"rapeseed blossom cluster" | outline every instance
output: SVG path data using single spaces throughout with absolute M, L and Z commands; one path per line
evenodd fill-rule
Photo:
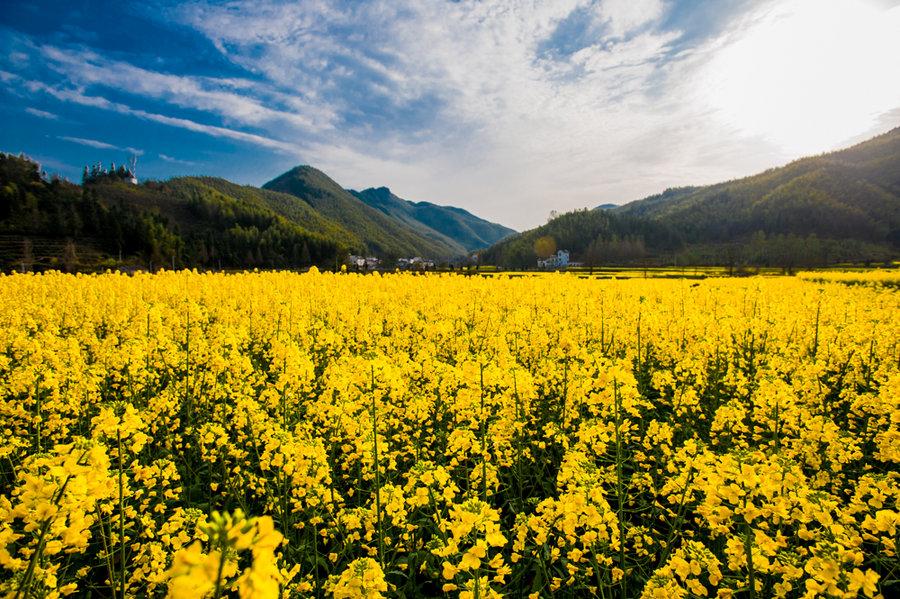
M 201 540 L 197 540 L 187 547 L 179 550 L 174 554 L 168 577 L 168 597 L 175 599 L 185 599 L 220 596 L 225 589 L 236 588 L 241 599 L 259 599 L 279 596 L 281 583 L 288 577 L 277 567 L 275 551 L 282 543 L 284 537 L 274 529 L 271 517 L 247 518 L 239 508 L 232 513 L 213 512 L 208 522 L 200 524 L 200 534 L 206 539 L 205 546 Z M 238 562 L 241 553 L 249 549 L 253 560 L 239 577 Z
M 0 596 L 9 597 L 324 597 L 456 596 L 463 597 L 889 597 L 898 594 L 900 566 L 900 294 L 889 284 L 846 285 L 853 277 L 677 280 L 647 279 L 600 280 L 572 274 L 475 277 L 445 275 L 312 273 L 0 275 Z

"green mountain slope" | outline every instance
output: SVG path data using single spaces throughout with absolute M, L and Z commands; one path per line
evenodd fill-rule
M 436 259 L 449 258 L 460 254 L 458 245 L 444 239 L 427 237 L 400 220 L 366 204 L 346 190 L 322 172 L 308 166 L 299 166 L 262 185 L 264 189 L 290 194 L 306 202 L 321 214 L 335 221 L 360 238 L 365 245 L 368 252 L 381 256 L 392 257 L 413 256 L 417 255 Z
M 604 206 L 562 215 L 547 224 L 502 241 L 484 252 L 484 261 L 507 266 L 532 266 L 537 258 L 536 240 L 549 236 L 557 248 L 570 250 L 573 259 L 593 264 L 648 262 L 667 264 L 746 264 L 782 266 L 815 266 L 844 261 L 883 261 L 900 256 L 900 128 L 847 149 L 804 159 L 753 176 L 708 186 L 676 188 L 618 207 Z
M 686 242 L 723 242 L 738 239 L 761 231 L 767 235 L 814 235 L 829 239 L 852 239 L 877 244 L 888 244 L 900 234 L 900 127 L 881 136 L 844 150 L 799 160 L 754 176 L 709 186 L 668 190 L 662 194 L 627 204 L 615 210 L 616 214 L 642 217 L 665 223 L 682 233 Z
M 236 184 L 221 178 L 201 177 L 197 181 L 224 194 L 254 205 L 268 207 L 288 220 L 310 231 L 341 242 L 349 248 L 355 250 L 361 250 L 363 244 L 358 237 L 336 222 L 322 215 L 308 204 L 293 195 L 255 187 Z
M 457 245 L 463 253 L 487 247 L 515 233 L 512 229 L 480 218 L 461 208 L 437 205 L 427 202 L 412 202 L 396 196 L 386 186 L 350 192 L 368 205 L 400 220 L 430 239 L 441 239 Z
M 272 208 L 262 194 L 252 188 L 234 185 L 221 179 L 177 178 L 161 183 L 148 183 L 137 186 L 120 183 L 92 185 L 88 187 L 104 200 L 128 207 L 137 213 L 152 211 L 182 240 L 182 247 L 188 262 L 201 262 L 210 265 L 278 267 L 318 264 L 332 266 L 352 248 L 355 240 L 346 230 L 313 212 L 288 218 Z

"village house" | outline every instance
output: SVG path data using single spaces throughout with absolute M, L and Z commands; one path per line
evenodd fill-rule
M 546 269 L 557 268 L 565 268 L 570 266 L 569 258 L 570 254 L 568 250 L 559 250 L 556 254 L 542 260 L 540 258 L 537 262 L 538 268 Z
M 417 256 L 412 258 L 401 258 L 397 260 L 397 268 L 404 270 L 422 270 L 433 269 L 435 265 L 434 261 Z
M 380 259 L 373 257 L 368 257 L 357 255 L 350 255 L 347 260 L 347 266 L 354 267 L 358 270 L 374 270 L 380 267 L 381 263 Z

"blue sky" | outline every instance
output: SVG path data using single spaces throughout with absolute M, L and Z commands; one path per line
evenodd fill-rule
M 77 180 L 84 163 L 122 161 L 131 153 L 138 153 L 141 179 L 205 173 L 257 185 L 298 164 L 316 165 L 348 188 L 388 185 L 401 197 L 460 206 L 518 229 L 542 223 L 550 211 L 630 201 L 671 186 L 708 183 L 749 174 L 806 154 L 825 151 L 900 126 L 900 0 L 459 0 L 305 1 L 157 2 L 8 2 L 0 15 L 0 151 L 28 153 L 49 170 Z

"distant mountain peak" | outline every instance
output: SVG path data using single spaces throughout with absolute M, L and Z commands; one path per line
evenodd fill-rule
M 468 245 L 457 241 L 455 237 L 435 229 L 410 214 L 415 208 L 413 204 L 395 196 L 388 187 L 369 188 L 360 192 L 345 189 L 324 173 L 308 165 L 302 165 L 292 169 L 263 185 L 263 188 L 293 195 L 355 234 L 364 242 L 367 251 L 380 256 L 405 257 L 418 255 L 434 259 L 445 259 L 466 254 L 469 250 Z M 488 243 L 482 243 L 478 247 L 485 247 L 495 240 L 491 239 Z M 490 226 L 499 226 L 483 221 Z
M 364 203 L 382 212 L 406 223 L 427 237 L 448 240 L 456 245 L 464 252 L 468 252 L 487 247 L 514 233 L 512 229 L 482 219 L 461 208 L 449 206 L 442 206 L 427 202 L 415 202 L 398 197 L 386 186 L 351 192 Z
M 294 167 L 286 171 L 281 176 L 301 174 L 311 172 L 321 172 L 311 166 L 306 164 L 302 164 Z

